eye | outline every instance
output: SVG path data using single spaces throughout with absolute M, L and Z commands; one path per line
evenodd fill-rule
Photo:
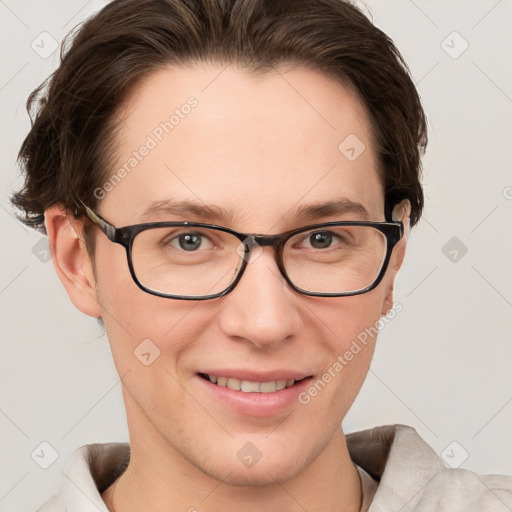
M 339 230 L 337 232 L 331 231 L 323 230 L 321 231 L 316 231 L 308 233 L 303 242 L 307 248 L 318 249 L 318 250 L 332 248 L 339 246 L 347 245 L 351 239 L 350 235 Z
M 341 250 L 345 251 L 349 248 L 353 247 L 356 240 L 355 235 L 356 235 L 355 230 L 348 228 L 333 227 L 328 229 L 314 230 L 306 232 L 294 239 L 292 239 L 292 245 L 298 249 L 314 250 L 318 251 L 337 250 L 335 251 Z
M 162 245 L 176 249 L 180 249 L 189 252 L 194 252 L 200 250 L 205 250 L 211 248 L 212 244 L 207 236 L 198 232 L 188 232 L 168 237 L 162 241 Z
M 317 249 L 323 249 L 327 248 L 332 244 L 333 240 L 333 233 L 328 231 L 317 231 L 319 232 L 314 232 L 309 235 L 307 239 L 312 248 Z

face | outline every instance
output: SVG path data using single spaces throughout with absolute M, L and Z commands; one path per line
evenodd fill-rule
M 204 301 L 171 300 L 150 295 L 138 288 L 130 276 L 124 248 L 111 242 L 96 229 L 94 273 L 94 289 L 119 374 L 122 378 L 132 449 L 143 446 L 156 457 L 171 456 L 215 478 L 236 484 L 261 484 L 291 478 L 322 457 L 339 438 L 341 422 L 363 383 L 376 342 L 371 337 L 349 361 L 344 355 L 359 335 L 374 324 L 391 308 L 391 291 L 396 268 L 396 250 L 383 282 L 370 293 L 349 297 L 327 298 L 302 296 L 288 286 L 276 266 L 273 249 L 267 246 L 248 265 L 238 286 L 225 297 Z M 363 107 L 352 92 L 319 73 L 303 68 L 283 69 L 258 77 L 238 69 L 201 65 L 157 71 L 134 90 L 119 117 L 124 121 L 116 137 L 117 149 L 109 177 L 129 162 L 120 180 L 112 181 L 95 211 L 117 227 L 152 221 L 195 221 L 222 225 L 241 232 L 274 234 L 316 223 L 343 220 L 384 220 L 384 192 Z M 281 391 L 266 393 L 246 393 L 225 388 L 204 379 L 203 374 L 256 382 L 300 381 Z M 302 208 L 342 200 L 360 204 L 367 211 L 329 212 L 306 220 L 298 215 Z M 350 158 L 338 146 L 353 133 L 367 147 L 356 159 Z M 187 212 L 150 207 L 168 202 L 208 206 L 214 217 L 188 207 Z M 146 354 L 144 365 L 136 355 L 142 351 Z

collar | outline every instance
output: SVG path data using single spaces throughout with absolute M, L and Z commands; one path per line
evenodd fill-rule
M 346 435 L 348 449 L 354 463 L 364 469 L 379 485 L 370 510 L 379 510 L 379 503 L 385 505 L 386 510 L 412 511 L 422 491 L 439 472 L 443 471 L 444 465 L 433 450 L 423 441 L 413 428 L 401 425 L 379 427 Z M 130 448 L 127 442 L 84 445 L 76 451 L 66 467 L 58 494 L 51 498 L 39 511 L 44 512 L 64 512 L 69 509 L 83 512 L 109 512 L 100 494 L 113 483 L 125 470 L 129 462 Z

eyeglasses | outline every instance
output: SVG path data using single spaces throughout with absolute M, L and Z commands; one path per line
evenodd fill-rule
M 309 296 L 330 297 L 352 296 L 368 292 L 376 287 L 384 276 L 394 247 L 403 236 L 403 222 L 377 222 L 353 221 L 331 222 L 307 226 L 275 235 L 261 235 L 240 233 L 225 227 L 195 222 L 153 222 L 117 228 L 85 206 L 87 216 L 112 242 L 122 245 L 126 251 L 130 273 L 135 282 L 143 291 L 161 297 L 186 300 L 205 300 L 221 297 L 232 291 L 240 280 L 249 262 L 266 246 L 274 247 L 276 263 L 282 275 L 293 290 Z

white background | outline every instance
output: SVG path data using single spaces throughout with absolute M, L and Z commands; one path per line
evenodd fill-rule
M 404 308 L 382 332 L 371 372 L 344 425 L 346 432 L 392 422 L 413 425 L 439 454 L 455 440 L 453 455 L 460 461 L 469 455 L 462 467 L 483 473 L 512 473 L 512 199 L 512 30 L 512 0 L 414 0 L 367 1 L 375 23 L 391 36 L 408 61 L 429 119 L 430 144 L 424 162 L 426 207 L 424 217 L 412 233 L 404 267 L 397 283 L 395 298 Z M 15 161 L 18 149 L 30 125 L 24 106 L 27 96 L 58 64 L 58 51 L 44 59 L 31 48 L 32 41 L 40 42 L 44 30 L 58 41 L 102 2 L 79 0 L 4 0 L 0 2 L 1 71 L 0 76 L 1 148 L 0 199 L 1 246 L 0 285 L 1 345 L 0 370 L 0 510 L 35 510 L 54 491 L 72 452 L 84 443 L 128 440 L 119 381 L 106 339 L 96 322 L 73 308 L 45 255 L 42 237 L 14 220 L 8 197 L 12 189 L 20 183 Z M 34 462 L 30 454 L 45 440 L 60 454 L 46 471 Z M 445 255 L 442 248 L 454 237 L 468 249 L 455 263 Z

